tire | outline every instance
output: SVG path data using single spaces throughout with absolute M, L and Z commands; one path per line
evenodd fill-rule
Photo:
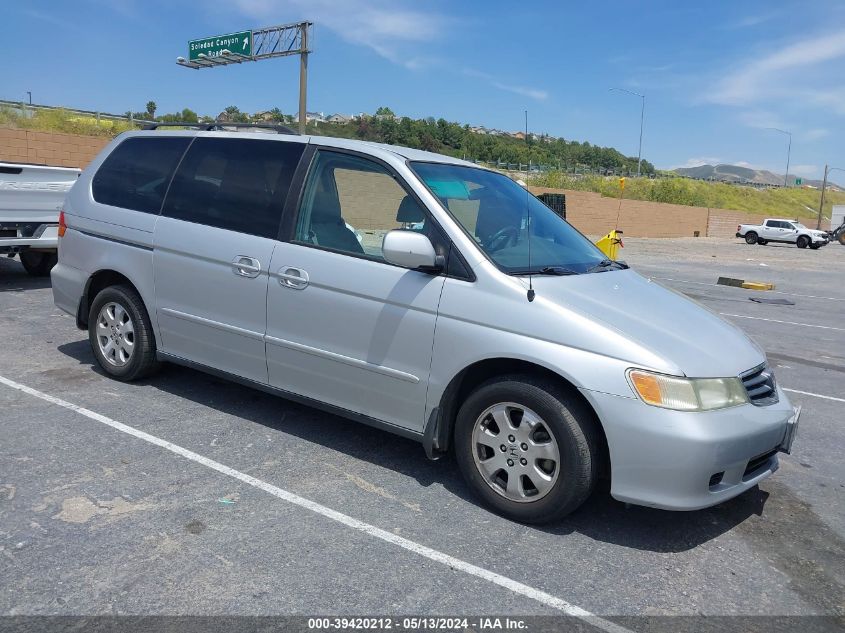
M 24 268 L 29 275 L 39 277 L 49 276 L 51 270 L 57 262 L 57 254 L 53 252 L 23 251 L 19 253 L 19 257 Z
M 462 405 L 456 419 L 454 445 L 457 462 L 467 483 L 487 506 L 507 518 L 524 523 L 545 523 L 558 520 L 574 511 L 589 497 L 597 481 L 600 457 L 598 423 L 592 410 L 584 403 L 553 382 L 524 375 L 513 375 L 490 380 L 473 391 Z
M 767 244 L 768 243 L 767 240 L 761 239 L 758 238 L 757 242 L 755 242 L 759 245 L 763 246 Z
M 810 244 L 809 248 L 813 250 L 817 250 L 823 245 L 821 244 L 817 243 L 815 244 Z
M 845 231 L 843 231 L 843 232 L 839 234 L 838 239 L 837 237 L 839 243 L 844 246 L 845 246 Z
M 758 236 L 756 232 L 750 231 L 746 233 L 745 238 L 745 242 L 750 245 L 755 244 L 758 240 Z
M 804 235 L 800 235 L 797 239 L 796 243 L 797 247 L 802 249 L 806 248 L 811 242 L 810 238 Z
M 149 317 L 141 298 L 133 288 L 123 285 L 109 286 L 98 293 L 91 304 L 88 321 L 89 340 L 95 357 L 99 365 L 107 374 L 115 379 L 128 382 L 149 376 L 159 369 L 160 364 L 156 359 L 156 348 Z

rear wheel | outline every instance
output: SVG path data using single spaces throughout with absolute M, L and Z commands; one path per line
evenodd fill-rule
M 758 240 L 758 236 L 756 232 L 751 231 L 747 233 L 746 232 L 745 239 L 746 243 L 749 244 L 755 244 Z
M 161 365 L 156 359 L 156 349 L 150 321 L 142 300 L 135 290 L 130 287 L 120 285 L 105 288 L 97 294 L 91 306 L 88 322 L 89 340 L 94 354 L 101 368 L 112 377 L 122 381 L 130 381 L 152 375 Z
M 22 264 L 28 274 L 32 276 L 37 276 L 41 277 L 49 275 L 51 270 L 57 262 L 57 254 L 53 252 L 23 251 L 19 255 Z
M 810 238 L 804 235 L 798 237 L 796 244 L 798 248 L 807 248 L 808 245 L 810 245 Z
M 460 408 L 455 427 L 455 445 L 456 457 L 464 477 L 476 494 L 493 510 L 511 519 L 528 523 L 544 523 L 560 519 L 578 508 L 590 495 L 597 479 L 599 456 L 597 422 L 591 408 L 552 382 L 527 376 L 507 376 L 489 381 L 471 394 Z

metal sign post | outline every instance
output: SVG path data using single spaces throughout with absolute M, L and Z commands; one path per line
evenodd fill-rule
M 187 60 L 183 57 L 177 57 L 177 64 L 197 70 L 201 69 L 285 56 L 300 55 L 299 133 L 304 135 L 306 120 L 307 71 L 309 30 L 314 24 L 310 22 L 300 22 L 198 39 L 189 41 L 189 56 Z

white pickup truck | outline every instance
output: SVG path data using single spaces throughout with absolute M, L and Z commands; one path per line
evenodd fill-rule
M 13 258 L 17 254 L 29 275 L 46 276 L 56 262 L 58 242 L 58 217 L 66 194 L 81 173 L 79 169 L 17 163 L 0 162 L 0 253 Z
M 829 238 L 826 232 L 807 228 L 797 220 L 779 219 L 767 219 L 760 225 L 754 225 L 742 224 L 737 227 L 736 237 L 743 238 L 747 244 L 754 244 L 765 245 L 770 242 L 776 242 L 796 244 L 798 248 L 806 248 L 817 249 L 829 243 Z

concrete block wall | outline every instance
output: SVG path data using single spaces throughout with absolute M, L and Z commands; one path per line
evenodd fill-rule
M 566 194 L 567 208 L 567 219 L 582 232 L 589 235 L 602 235 L 617 225 L 617 212 L 619 216 L 618 226 L 627 237 L 694 237 L 697 231 L 699 237 L 714 237 L 731 238 L 735 236 L 737 224 L 759 224 L 766 216 L 733 210 L 688 206 L 636 200 L 623 200 L 620 212 L 618 199 L 606 197 L 590 192 L 531 187 L 531 191 L 536 195 L 548 192 Z
M 536 195 L 546 192 L 567 194 L 567 217 L 574 226 L 587 235 L 600 236 L 617 226 L 629 237 L 685 237 L 702 236 L 730 238 L 734 236 L 737 224 L 761 222 L 764 216 L 726 209 L 713 209 L 635 200 L 623 200 L 620 211 L 618 199 L 606 197 L 590 192 L 532 187 L 531 191 Z M 0 161 L 31 163 L 83 168 L 110 142 L 108 138 L 8 128 L 0 128 Z M 395 210 L 401 200 L 401 193 L 391 181 L 389 187 L 375 177 L 368 179 L 359 177 L 347 183 L 338 182 L 342 197 L 346 197 L 350 211 L 346 220 L 358 229 L 373 230 L 395 222 Z M 365 188 L 356 194 L 366 193 L 372 198 L 369 204 L 359 195 L 350 196 L 344 189 Z
M 54 166 L 84 168 L 111 140 L 104 137 L 97 137 L 9 128 L 0 128 L 0 161 L 42 164 Z

